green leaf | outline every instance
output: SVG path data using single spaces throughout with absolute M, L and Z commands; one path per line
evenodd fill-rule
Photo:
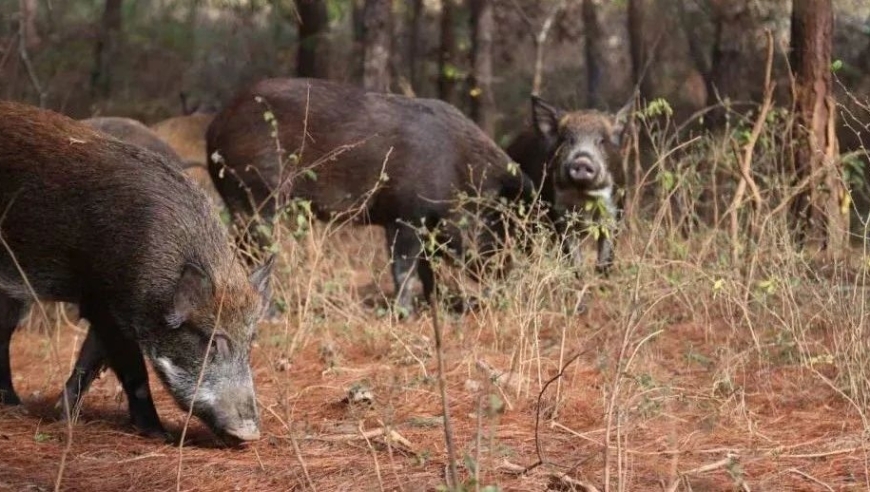
M 676 178 L 674 174 L 669 171 L 662 171 L 660 175 L 662 188 L 667 192 L 672 191 L 675 186 L 676 182 Z
M 836 72 L 843 68 L 843 61 L 839 59 L 832 61 L 831 68 L 831 72 Z
M 467 454 L 465 454 L 464 459 L 464 464 L 466 469 L 472 474 L 474 474 L 477 468 L 477 464 L 471 456 Z

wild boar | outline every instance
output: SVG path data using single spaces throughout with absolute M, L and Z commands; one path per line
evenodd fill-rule
M 433 273 L 417 228 L 440 231 L 438 239 L 447 243 L 456 253 L 464 251 L 460 231 L 454 226 L 460 217 L 478 216 L 489 230 L 474 237 L 484 255 L 492 251 L 505 222 L 498 212 L 458 206 L 460 196 L 515 199 L 532 194 L 533 186 L 504 152 L 457 109 L 442 101 L 366 92 L 354 87 L 316 79 L 269 79 L 243 90 L 214 120 L 206 133 L 210 173 L 239 230 L 264 248 L 270 241 L 251 219 L 258 215 L 271 224 L 279 205 L 295 198 L 310 201 L 313 213 L 325 220 L 344 215 L 361 222 L 385 227 L 399 313 L 407 313 L 413 310 L 413 288 L 420 281 L 427 300 L 434 287 Z
M 96 117 L 82 120 L 82 123 L 96 130 L 128 143 L 133 144 L 157 153 L 163 156 L 170 162 L 183 169 L 187 167 L 172 147 L 144 124 L 134 119 L 122 117 Z
M 206 145 L 205 140 L 207 128 L 216 115 L 209 113 L 195 113 L 189 115 L 173 117 L 159 122 L 151 126 L 151 130 L 160 138 L 173 148 L 184 161 L 197 164 L 206 167 Z
M 84 124 L 118 139 L 156 152 L 185 171 L 207 194 L 214 204 L 221 205 L 221 199 L 214 187 L 205 167 L 205 130 L 213 115 L 192 115 L 167 120 L 157 125 L 164 131 L 154 130 L 133 119 L 120 117 L 98 117 L 82 120 Z M 192 118 L 199 126 L 199 132 L 193 131 L 194 136 L 184 134 L 184 128 L 191 126 L 172 122 L 182 118 Z M 165 131 L 168 128 L 174 129 L 174 133 Z
M 78 366 L 87 372 L 106 363 L 116 373 L 126 393 L 132 423 L 145 434 L 164 433 L 150 394 L 143 354 L 150 359 L 160 379 L 182 409 L 190 409 L 217 434 L 234 442 L 259 438 L 258 414 L 249 360 L 252 338 L 268 292 L 270 262 L 249 276 L 233 251 L 227 232 L 202 192 L 162 156 L 104 135 L 59 114 L 11 102 L 0 102 L 0 285 L 0 399 L 7 404 L 21 403 L 13 388 L 10 367 L 10 341 L 14 330 L 31 302 L 44 300 L 74 303 L 91 326 Z
M 613 237 L 620 207 L 616 189 L 625 184 L 621 164 L 621 149 L 623 133 L 632 108 L 631 102 L 613 115 L 591 110 L 567 111 L 552 106 L 536 96 L 532 96 L 532 115 L 533 127 L 523 131 L 508 145 L 507 152 L 533 181 L 540 192 L 541 201 L 548 207 L 550 218 L 563 238 L 562 243 L 566 254 L 570 255 L 576 267 L 582 263 L 580 240 L 594 228 L 598 244 L 597 271 L 607 273 L 613 263 Z

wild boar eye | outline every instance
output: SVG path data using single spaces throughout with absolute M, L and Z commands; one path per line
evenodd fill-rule
M 211 342 L 210 352 L 213 356 L 215 355 L 224 357 L 229 355 L 229 341 L 225 336 L 221 335 L 215 334 Z
M 596 145 L 600 146 L 604 144 L 604 137 L 600 135 L 597 137 L 596 138 Z

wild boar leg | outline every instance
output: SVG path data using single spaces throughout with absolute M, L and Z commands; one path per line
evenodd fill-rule
M 613 262 L 614 250 L 613 238 L 617 231 L 617 220 L 618 210 L 613 198 L 612 193 L 607 193 L 602 199 L 604 203 L 604 210 L 597 214 L 597 219 L 601 230 L 598 239 L 598 245 L 596 268 L 596 272 L 600 274 L 607 275 L 611 268 Z
M 607 275 L 610 271 L 613 263 L 613 244 L 612 237 L 613 231 L 609 231 L 609 233 L 599 236 L 598 243 L 597 259 L 596 268 L 596 272 L 603 275 Z
M 94 329 L 90 329 L 83 343 L 73 370 L 65 385 L 64 392 L 58 405 L 63 411 L 61 418 L 66 419 L 71 417 L 73 413 L 80 405 L 83 395 L 92 383 L 107 366 L 107 360 L 105 351 Z
M 562 252 L 569 260 L 571 264 L 575 269 L 576 273 L 579 275 L 582 269 L 583 260 L 582 247 L 582 235 L 577 231 L 570 231 L 570 230 L 563 233 L 562 238 Z
M 421 282 L 427 300 L 432 292 L 434 284 L 434 277 L 431 266 L 424 256 L 421 239 L 413 228 L 403 224 L 396 223 L 386 226 L 387 247 L 390 252 L 392 274 L 396 290 L 395 305 L 406 314 L 412 313 L 414 309 L 413 300 L 417 281 Z
M 147 371 L 142 353 L 137 342 L 126 337 L 122 332 L 120 327 L 112 318 L 110 314 L 99 308 L 83 303 L 81 307 L 83 316 L 91 322 L 91 330 L 96 330 L 96 335 L 104 346 L 111 369 L 115 372 L 123 387 L 128 400 L 129 411 L 132 423 L 141 433 L 148 435 L 163 435 L 165 432 L 159 420 L 149 388 Z
M 0 293 L 0 403 L 8 405 L 17 405 L 22 403 L 14 390 L 12 383 L 10 361 L 10 343 L 13 332 L 17 326 L 27 308 L 27 304 L 23 302 L 12 298 Z

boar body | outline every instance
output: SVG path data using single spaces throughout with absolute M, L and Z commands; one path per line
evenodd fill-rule
M 268 222 L 275 216 L 277 204 L 291 198 L 309 200 L 316 215 L 323 219 L 349 215 L 360 222 L 385 226 L 399 308 L 411 310 L 413 296 L 408 283 L 420 280 L 427 298 L 433 287 L 433 275 L 416 228 L 424 225 L 430 231 L 469 210 L 457 211 L 458 195 L 516 198 L 531 191 L 531 182 L 511 166 L 509 157 L 457 109 L 441 101 L 365 92 L 349 86 L 313 79 L 275 79 L 262 81 L 240 93 L 213 121 L 207 134 L 210 173 L 237 224 L 264 247 L 269 241 L 250 226 L 250 218 L 258 214 Z M 457 251 L 462 251 L 461 237 L 451 226 L 444 226 L 440 238 Z M 503 225 L 497 213 L 476 211 L 484 222 L 497 231 Z M 496 233 L 475 238 L 485 250 L 493 248 Z
M 206 167 L 206 132 L 208 127 L 215 115 L 208 113 L 195 113 L 189 115 L 173 117 L 157 123 L 151 126 L 151 130 L 171 147 L 185 162 L 194 163 Z
M 82 120 L 81 122 L 101 132 L 123 141 L 145 148 L 159 154 L 184 171 L 203 189 L 214 204 L 221 205 L 221 199 L 214 188 L 205 166 L 205 131 L 213 116 L 197 114 L 168 120 L 158 124 L 152 129 L 133 119 L 120 117 L 99 117 Z M 193 123 L 183 123 L 176 120 L 194 118 Z M 198 131 L 190 127 L 198 127 Z
M 181 168 L 187 167 L 173 148 L 153 131 L 139 121 L 130 118 L 120 117 L 95 117 L 80 121 L 93 129 L 123 141 L 149 150 L 162 156 L 175 165 Z
M 630 113 L 631 103 L 614 115 L 591 110 L 581 111 L 567 111 L 556 108 L 533 95 L 532 102 L 533 128 L 524 129 L 509 145 L 507 151 L 534 183 L 553 223 L 561 235 L 564 252 L 570 256 L 578 268 L 582 262 L 580 239 L 596 227 L 598 253 L 596 269 L 605 274 L 613 263 L 613 237 L 619 212 L 618 188 L 624 185 L 620 148 L 626 120 Z
M 167 160 L 157 154 L 106 136 L 63 116 L 16 103 L 0 102 L 0 238 L 4 239 L 0 253 L 0 399 L 9 405 L 21 402 L 13 389 L 9 362 L 11 334 L 30 304 L 36 299 L 74 303 L 91 325 L 77 368 L 79 388 L 71 387 L 75 401 L 90 381 L 85 376 L 105 363 L 118 375 L 126 394 L 133 424 L 145 433 L 163 432 L 149 390 L 143 353 L 151 360 L 160 379 L 181 407 L 190 409 L 218 434 L 233 440 L 249 440 L 258 437 L 258 417 L 249 362 L 251 341 L 268 282 L 268 268 L 256 271 L 250 279 L 232 251 L 226 232 L 204 195 Z

